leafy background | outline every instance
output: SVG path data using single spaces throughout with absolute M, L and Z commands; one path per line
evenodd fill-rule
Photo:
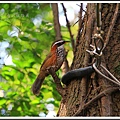
M 50 3 L 0 3 L 0 116 L 44 116 L 49 115 L 51 111 L 54 116 L 58 110 L 61 98 L 61 97 L 56 90 L 56 87 L 51 76 L 46 77 L 42 86 L 41 90 L 41 94 L 38 96 L 33 95 L 31 91 L 31 87 L 37 75 L 38 75 L 39 69 L 44 59 L 49 52 L 51 43 L 55 40 L 55 35 L 53 23 L 53 17 L 51 5 Z M 69 32 L 66 26 L 61 26 L 61 32 L 64 40 L 70 40 Z M 69 50 L 67 58 L 69 62 L 69 66 L 72 62 L 72 57 L 73 59 L 71 44 L 67 44 L 65 49 Z M 71 27 L 75 39 L 77 32 L 77 24 Z M 60 78 L 62 77 L 62 73 L 60 69 L 57 73 Z M 71 21 L 71 23 L 77 22 L 75 18 L 75 21 Z M 12 58 L 12 63 L 11 61 Z

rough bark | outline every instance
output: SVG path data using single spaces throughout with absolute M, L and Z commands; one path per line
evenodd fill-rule
M 120 116 L 120 92 L 118 88 L 120 88 L 118 86 L 111 82 L 110 82 L 98 74 L 94 73 L 90 76 L 86 76 L 85 78 L 73 80 L 71 82 L 67 87 L 66 90 L 66 95 L 62 98 L 60 106 L 58 113 L 58 116 Z M 83 28 L 80 37 L 78 47 L 77 45 L 76 50 L 71 69 L 76 69 L 81 67 L 85 67 L 91 64 L 92 64 L 92 58 L 87 52 L 86 54 L 86 49 L 89 49 L 89 45 L 92 43 L 93 44 L 92 40 L 92 36 L 96 33 L 96 19 L 95 8 L 95 4 L 92 3 L 87 5 L 87 13 L 85 16 Z M 120 14 L 120 8 L 119 6 L 119 11 L 114 24 L 111 34 L 110 34 L 108 43 L 105 48 L 103 52 L 102 61 L 102 65 L 104 65 L 119 81 L 120 79 L 120 33 L 119 35 L 120 27 L 120 18 L 119 20 Z M 117 4 L 113 3 L 114 4 L 102 4 L 102 29 L 104 32 L 103 38 L 105 41 L 111 24 L 113 24 L 112 21 L 116 7 Z M 107 75 L 108 74 L 103 71 L 103 73 Z

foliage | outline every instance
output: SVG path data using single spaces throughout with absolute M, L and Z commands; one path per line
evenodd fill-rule
M 31 91 L 31 86 L 33 83 L 39 71 L 39 68 L 41 64 L 46 56 L 49 50 L 51 44 L 54 40 L 55 36 L 53 24 L 53 17 L 52 12 L 51 5 L 47 3 L 24 3 L 26 4 L 20 3 L 1 3 L 0 6 L 0 37 L 1 45 L 4 41 L 5 42 L 9 44 L 4 50 L 5 53 L 6 51 L 6 56 L 8 57 L 12 56 L 12 60 L 13 64 L 11 65 L 6 64 L 4 57 L 1 56 L 1 60 L 4 61 L 1 65 L 0 75 L 1 79 L 0 81 L 0 85 L 1 95 L 4 90 L 4 96 L 0 95 L 0 108 L 1 112 L 0 115 L 5 116 L 38 116 L 41 111 L 45 113 L 47 113 L 46 105 L 50 103 L 54 104 L 55 108 L 55 110 L 58 110 L 59 104 L 61 97 L 56 90 L 56 87 L 51 76 L 46 77 L 46 78 L 42 86 L 41 93 L 39 96 L 35 96 Z M 66 27 L 62 27 L 62 32 L 64 40 L 65 39 L 69 39 L 69 35 Z M 61 75 L 61 71 L 60 70 L 56 73 L 60 75 Z M 54 98 L 54 100 L 48 100 L 48 98 Z M 69 45 L 68 48 L 70 48 L 71 49 Z
M 8 55 L 12 56 L 13 63 L 16 65 L 4 65 L 1 72 L 1 76 L 5 79 L 3 83 L 1 81 L 1 89 L 3 89 L 5 93 L 5 97 L 1 97 L 1 109 L 5 108 L 6 112 L 6 113 L 1 115 L 20 116 L 30 115 L 31 116 L 38 115 L 40 111 L 46 111 L 45 107 L 46 99 L 53 96 L 49 90 L 50 88 L 52 92 L 52 87 L 48 87 L 54 85 L 51 78 L 49 76 L 48 81 L 48 83 L 46 82 L 42 89 L 42 93 L 41 95 L 37 97 L 32 94 L 31 90 L 31 86 L 39 70 L 38 65 L 42 62 L 43 56 L 44 58 L 43 51 L 46 55 L 48 50 L 44 51 L 42 50 L 46 49 L 45 45 L 47 44 L 50 47 L 48 43 L 52 44 L 51 43 L 54 39 L 54 32 L 53 27 L 51 21 L 45 20 L 45 16 L 44 18 L 43 13 L 39 8 L 41 7 L 45 9 L 44 14 L 47 18 L 47 14 L 52 11 L 50 11 L 51 9 L 49 4 L 15 4 L 11 3 L 13 4 L 0 4 L 1 8 L 1 13 L 0 32 L 1 38 L 4 38 L 0 41 L 5 41 L 9 42 L 10 46 L 7 49 Z M 39 14 L 41 18 L 43 17 L 42 21 L 40 26 L 35 26 L 32 20 L 37 17 L 38 17 Z M 13 109 L 9 112 L 8 107 L 11 103 Z M 18 33 L 18 35 L 15 35 L 16 30 Z

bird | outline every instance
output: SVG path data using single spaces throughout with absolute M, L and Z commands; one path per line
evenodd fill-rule
M 39 73 L 36 78 L 31 88 L 32 91 L 34 95 L 39 95 L 42 84 L 45 78 L 46 77 L 50 74 L 49 71 L 49 70 L 51 67 L 54 68 L 55 72 L 59 70 L 62 65 L 64 61 L 65 55 L 65 51 L 64 44 L 70 41 L 66 41 L 61 39 L 60 40 L 56 40 L 52 43 L 50 51 L 48 55 L 47 55 L 40 68 Z

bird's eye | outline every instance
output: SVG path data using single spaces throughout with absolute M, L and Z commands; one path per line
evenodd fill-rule
M 58 46 L 60 46 L 64 44 L 64 40 L 63 42 L 58 43 Z

